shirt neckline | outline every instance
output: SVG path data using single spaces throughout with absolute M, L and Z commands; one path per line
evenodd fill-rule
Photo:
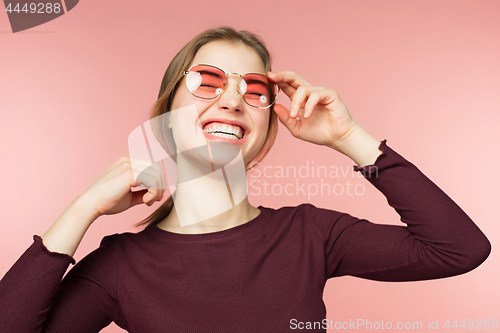
M 263 206 L 258 206 L 260 214 L 253 219 L 240 225 L 219 231 L 199 234 L 182 234 L 169 231 L 160 228 L 155 224 L 147 227 L 142 231 L 145 233 L 161 239 L 167 239 L 170 241 L 204 241 L 224 238 L 236 235 L 243 232 L 247 232 L 253 229 L 266 219 L 271 209 Z

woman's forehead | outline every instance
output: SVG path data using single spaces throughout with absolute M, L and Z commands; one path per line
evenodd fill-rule
M 197 52 L 190 66 L 197 64 L 208 64 L 216 66 L 222 69 L 227 73 L 238 73 L 243 75 L 250 72 L 266 74 L 264 65 L 260 57 L 255 50 L 244 44 L 240 43 L 236 44 L 222 41 L 216 41 L 203 45 Z

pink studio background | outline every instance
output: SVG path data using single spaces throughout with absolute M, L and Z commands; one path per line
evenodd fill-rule
M 129 133 L 146 120 L 149 110 L 155 101 L 165 69 L 180 48 L 202 30 L 219 25 L 229 25 L 254 32 L 262 36 L 274 56 L 273 70 L 294 70 L 314 85 L 331 87 L 338 91 L 354 119 L 378 140 L 386 139 L 389 146 L 413 163 L 451 197 L 478 225 L 492 243 L 492 253 L 484 264 L 467 274 L 440 280 L 405 283 L 385 283 L 346 277 L 329 280 L 325 289 L 327 318 L 336 321 L 364 319 L 374 322 L 421 321 L 425 331 L 429 320 L 444 324 L 445 319 L 500 319 L 499 255 L 496 250 L 500 234 L 498 225 L 499 181 L 497 176 L 500 109 L 500 26 L 498 1 L 284 1 L 191 1 L 114 2 L 82 0 L 72 11 L 53 21 L 23 32 L 12 34 L 6 12 L 0 13 L 0 154 L 2 221 L 0 225 L 0 277 L 32 243 L 33 234 L 42 235 L 72 201 L 122 155 L 128 155 L 127 140 Z M 361 195 L 265 195 L 262 183 L 266 179 L 275 189 L 297 180 L 291 178 L 259 177 L 261 195 L 256 195 L 256 189 L 250 190 L 250 203 L 274 208 L 310 202 L 317 206 L 341 211 L 379 223 L 400 224 L 399 215 L 388 205 L 384 196 L 366 180 L 351 172 L 354 161 L 332 150 L 296 140 L 281 126 L 274 149 L 261 167 L 268 165 L 271 176 L 276 166 L 336 166 L 348 174 L 344 177 L 324 180 L 330 184 L 357 184 Z M 91 226 L 74 256 L 77 261 L 96 248 L 105 235 L 129 231 L 138 232 L 132 225 L 147 216 L 161 204 L 157 202 L 153 207 L 137 206 L 119 215 L 101 217 Z M 300 182 L 320 185 L 320 178 L 300 179 Z M 112 324 L 102 332 L 123 332 Z M 280 101 L 289 106 L 283 94 Z

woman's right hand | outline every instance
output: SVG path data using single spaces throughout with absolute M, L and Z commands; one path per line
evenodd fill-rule
M 93 211 L 96 217 L 120 213 L 140 203 L 146 203 L 149 207 L 156 201 L 162 201 L 165 190 L 165 181 L 160 164 L 156 163 L 151 165 L 151 161 L 144 161 L 124 156 L 117 161 L 80 196 L 91 211 Z M 142 185 L 148 189 L 135 191 L 131 191 L 131 187 L 137 187 Z M 134 175 L 138 175 L 137 180 L 135 179 Z

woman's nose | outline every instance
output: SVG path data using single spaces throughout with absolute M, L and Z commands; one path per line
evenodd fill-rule
M 235 76 L 229 76 L 227 86 L 225 90 L 219 97 L 219 106 L 224 109 L 231 111 L 241 111 L 243 108 L 243 98 L 240 93 L 238 87 L 240 83 L 240 78 Z

